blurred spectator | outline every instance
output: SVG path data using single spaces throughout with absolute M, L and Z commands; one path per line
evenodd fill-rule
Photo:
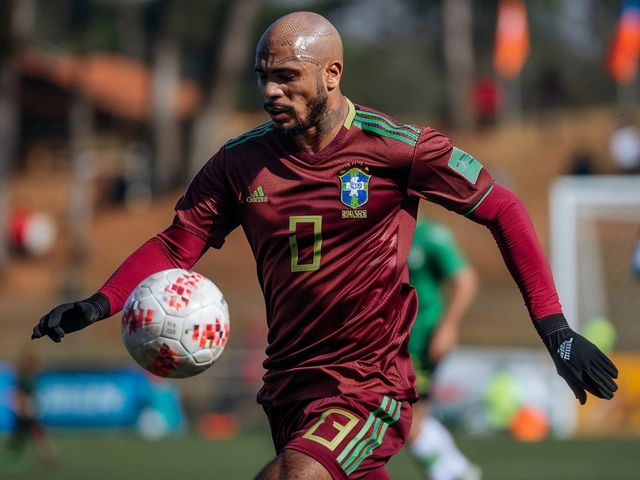
M 151 206 L 152 198 L 152 156 L 150 147 L 144 142 L 132 142 L 123 150 L 123 163 L 121 172 L 104 182 L 98 202 L 100 208 L 123 205 L 132 213 L 143 213 Z
M 7 472 L 19 472 L 29 440 L 33 440 L 37 444 L 39 460 L 48 467 L 57 466 L 59 459 L 56 447 L 44 426 L 39 420 L 35 395 L 35 389 L 39 368 L 38 356 L 31 352 L 23 352 L 18 360 L 16 367 L 16 385 L 13 408 L 16 418 L 13 430 L 2 456 L 1 469 Z
M 493 78 L 487 76 L 478 78 L 473 85 L 472 94 L 473 103 L 479 126 L 482 127 L 494 125 L 496 121 L 499 108 L 502 98 L 502 94 L 498 84 Z
M 585 149 L 578 149 L 573 152 L 569 160 L 569 167 L 568 171 L 569 175 L 590 175 L 595 173 L 595 160 L 592 152 Z
M 636 126 L 635 121 L 627 116 L 627 118 L 622 120 L 619 124 L 617 129 L 612 133 L 609 143 L 609 148 L 610 154 L 617 172 L 621 174 L 636 174 L 640 172 L 640 129 Z
M 555 67 L 547 66 L 540 71 L 536 80 L 535 89 L 537 93 L 538 105 L 543 121 L 553 120 L 553 118 L 564 105 L 566 94 L 564 82 L 560 73 Z

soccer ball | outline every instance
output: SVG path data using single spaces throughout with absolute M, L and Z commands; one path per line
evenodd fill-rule
M 186 378 L 199 374 L 211 366 L 221 355 L 228 339 L 230 327 L 228 306 L 221 292 L 215 284 L 201 274 L 181 269 L 169 269 L 152 275 L 142 281 L 130 295 L 124 307 L 121 325 L 121 333 L 126 349 L 138 364 L 150 372 L 161 377 Z

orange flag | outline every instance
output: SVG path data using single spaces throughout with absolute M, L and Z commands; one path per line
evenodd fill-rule
M 525 63 L 529 53 L 529 34 L 526 8 L 523 0 L 501 0 L 498 7 L 494 59 L 494 68 L 499 75 L 506 78 L 513 78 L 519 75 Z
M 608 71 L 617 83 L 622 84 L 627 84 L 632 82 L 636 78 L 638 61 L 640 54 L 640 1 L 636 0 L 627 0 L 623 5 L 621 16 L 616 31 L 607 62 Z

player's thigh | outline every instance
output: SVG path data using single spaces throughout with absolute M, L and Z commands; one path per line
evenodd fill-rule
M 309 479 L 326 480 L 332 480 L 332 476 L 321 463 L 304 453 L 290 449 L 285 449 L 257 475 L 256 480 L 305 480 Z
M 413 417 L 409 437 L 409 441 L 414 441 L 420 434 L 422 430 L 422 424 L 425 418 L 427 418 L 430 414 L 430 407 L 428 401 L 421 398 L 417 403 L 413 404 L 412 408 L 413 412 Z

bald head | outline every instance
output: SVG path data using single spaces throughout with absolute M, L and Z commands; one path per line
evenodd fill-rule
M 340 129 L 346 115 L 348 105 L 340 91 L 339 85 L 342 73 L 342 42 L 336 28 L 321 15 L 309 12 L 296 12 L 277 19 L 264 33 L 257 46 L 255 66 L 259 88 L 265 100 L 264 106 L 278 129 L 297 138 L 302 148 L 318 148 L 335 136 Z
M 339 33 L 331 23 L 321 15 L 310 12 L 294 12 L 275 21 L 264 33 L 257 46 L 256 56 L 260 56 L 277 47 L 291 47 L 295 56 L 301 61 L 309 62 L 322 66 L 332 61 L 342 62 L 343 52 L 342 42 Z

